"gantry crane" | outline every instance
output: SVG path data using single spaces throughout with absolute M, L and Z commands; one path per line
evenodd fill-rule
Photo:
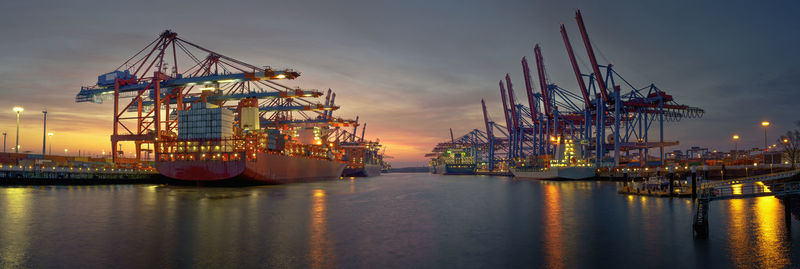
M 614 70 L 612 64 L 603 65 L 599 64 L 580 11 L 576 10 L 575 17 L 591 66 L 591 74 L 582 74 L 564 25 L 560 24 L 560 31 L 578 86 L 579 95 L 548 81 L 541 45 L 536 44 L 533 49 L 538 83 L 534 83 L 526 57 L 522 58 L 521 63 L 528 101 L 527 105 L 516 103 L 511 79 L 509 73 L 499 84 L 505 122 L 504 129 L 490 120 L 485 110 L 485 101 L 481 101 L 484 114 L 486 142 L 474 141 L 487 144 L 485 155 L 491 156 L 490 160 L 497 161 L 495 148 L 491 144 L 498 142 L 495 131 L 503 134 L 507 148 L 504 160 L 512 165 L 515 161 L 530 157 L 554 154 L 555 148 L 554 142 L 563 138 L 577 142 L 583 148 L 582 152 L 593 152 L 592 156 L 582 156 L 593 159 L 597 167 L 607 166 L 620 167 L 623 155 L 632 161 L 631 151 L 638 151 L 639 161 L 636 166 L 648 166 L 648 154 L 650 148 L 660 148 L 660 157 L 657 165 L 664 165 L 664 147 L 678 145 L 678 141 L 664 141 L 664 121 L 678 121 L 684 118 L 700 118 L 705 110 L 677 103 L 672 96 L 652 84 L 644 87 L 635 87 Z M 657 123 L 658 141 L 652 143 L 648 134 Z M 609 152 L 613 152 L 613 163 L 606 160 Z M 448 143 L 440 143 L 437 148 L 444 147 Z M 538 93 L 534 91 L 534 87 L 540 88 Z M 489 168 L 494 170 L 494 162 Z
M 131 141 L 135 143 L 137 160 L 141 160 L 142 145 L 175 138 L 180 111 L 187 110 L 197 103 L 210 103 L 238 111 L 238 100 L 251 99 L 258 101 L 262 126 L 274 128 L 288 128 L 294 126 L 320 125 L 341 127 L 355 125 L 354 121 L 334 118 L 331 113 L 340 107 L 333 105 L 335 94 L 324 104 L 314 103 L 305 99 L 322 97 L 321 91 L 287 87 L 276 81 L 299 78 L 300 73 L 291 69 L 279 69 L 268 66 L 256 66 L 205 48 L 181 38 L 174 32 L 166 30 L 112 72 L 101 75 L 96 85 L 82 87 L 76 98 L 76 102 L 90 102 L 99 103 L 113 99 L 113 132 L 111 136 L 112 155 L 115 163 L 119 163 L 118 142 Z M 238 124 L 239 120 L 237 115 L 234 125 Z M 207 55 L 203 57 L 196 56 L 203 53 Z M 332 94 L 329 89 L 327 99 Z

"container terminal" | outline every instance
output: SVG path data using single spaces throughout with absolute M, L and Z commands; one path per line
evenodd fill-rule
M 343 176 L 378 176 L 385 165 L 378 141 L 364 140 L 364 127 L 360 137 L 354 136 L 360 122 L 332 115 L 340 106 L 336 105 L 336 93 L 329 89 L 324 93 L 320 90 L 286 86 L 278 81 L 295 79 L 300 76 L 300 71 L 253 65 L 211 50 L 179 37 L 177 33 L 167 30 L 112 71 L 99 75 L 95 85 L 81 87 L 74 100 L 79 103 L 102 104 L 107 101 L 113 102 L 113 119 L 110 157 L 99 160 L 78 157 L 18 155 L 0 155 L 0 162 L 8 169 L 0 168 L 0 177 L 60 179 L 69 184 L 73 178 L 92 179 L 167 179 L 171 182 L 213 183 L 277 184 L 337 179 Z M 125 157 L 121 144 L 132 144 L 134 157 Z M 314 101 L 324 95 L 324 102 Z M 354 128 L 352 134 L 345 131 L 350 127 Z
M 588 74 L 582 72 L 568 35 L 567 27 L 562 23 L 559 30 L 576 80 L 577 91 L 571 91 L 548 79 L 544 57 L 543 49 L 538 43 L 533 47 L 535 70 L 530 70 L 527 57 L 521 57 L 521 66 L 527 103 L 517 101 L 510 73 L 498 82 L 502 102 L 503 122 L 495 122 L 487 112 L 485 100 L 481 101 L 485 129 L 474 129 L 457 138 L 452 135 L 450 141 L 440 143 L 434 147 L 434 151 L 426 156 L 431 158 L 431 167 L 439 164 L 444 152 L 464 148 L 469 150 L 476 166 L 475 174 L 513 174 L 524 169 L 525 177 L 546 179 L 561 174 L 579 178 L 591 178 L 597 175 L 612 177 L 629 169 L 649 170 L 672 165 L 667 159 L 665 147 L 677 146 L 680 142 L 665 140 L 665 122 L 677 122 L 683 119 L 700 118 L 704 113 L 703 109 L 678 103 L 674 97 L 654 84 L 635 86 L 618 72 L 611 63 L 601 63 L 595 55 L 597 49 L 592 46 L 581 12 L 577 10 L 574 17 L 591 67 Z M 534 82 L 533 71 L 538 79 Z M 594 174 L 586 174 L 593 169 Z M 655 151 L 659 155 L 651 156 Z

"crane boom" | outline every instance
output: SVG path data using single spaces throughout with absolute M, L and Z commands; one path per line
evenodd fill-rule
M 515 129 L 519 128 L 519 120 L 517 116 L 516 102 L 515 101 L 514 97 L 513 88 L 509 74 L 506 74 L 505 78 L 506 82 L 506 85 L 508 89 L 509 100 L 511 107 L 511 111 L 513 127 Z
M 492 134 L 491 136 L 492 131 L 490 126 L 487 112 L 485 102 L 483 99 L 481 101 L 484 119 L 486 130 L 487 135 L 488 139 L 492 139 Z
M 548 88 L 546 80 L 546 74 L 544 69 L 543 58 L 541 54 L 541 50 L 539 45 L 537 44 L 534 49 L 537 69 L 538 76 L 544 105 L 544 111 L 545 115 L 549 118 L 551 117 L 551 110 L 550 103 L 551 105 L 550 97 L 548 93 Z
M 561 24 L 560 29 L 565 46 L 578 83 L 582 94 L 584 98 L 585 107 L 591 109 L 591 102 L 588 90 L 583 79 L 580 69 L 578 65 L 570 42 L 567 34 L 565 28 L 564 24 Z
M 367 124 L 366 122 L 362 128 L 361 141 L 364 141 L 366 127 L 367 125 Z
M 505 88 L 503 84 L 503 83 L 502 79 L 499 83 L 503 105 L 503 110 L 507 128 L 508 133 L 511 134 L 512 132 L 511 122 L 508 113 L 508 107 L 507 103 L 506 96 Z
M 330 104 L 330 106 L 334 106 L 336 94 L 334 93 L 332 93 Z M 332 117 L 333 111 L 333 110 L 327 112 L 328 116 L 328 117 Z
M 524 82 L 525 80 L 526 91 L 529 103 L 529 107 L 531 112 L 532 122 L 539 124 L 538 117 L 536 109 L 535 98 L 533 94 L 532 89 L 533 88 L 531 79 L 530 74 L 529 66 L 527 61 L 524 56 L 521 61 L 523 70 Z
M 351 141 L 355 142 L 355 138 L 357 131 L 359 117 L 357 115 L 355 124 L 353 128 L 354 128 L 353 132 L 351 136 Z
M 606 85 L 604 81 L 598 64 L 590 42 L 582 17 L 580 10 L 576 10 L 576 20 L 578 24 L 584 44 L 591 62 L 595 78 L 599 86 L 600 91 L 604 101 L 607 102 L 612 102 L 607 92 Z
M 331 90 L 330 88 L 329 88 L 326 95 L 325 102 L 325 106 L 328 106 L 330 104 Z

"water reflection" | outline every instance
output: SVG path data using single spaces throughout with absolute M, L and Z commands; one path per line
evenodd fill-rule
M 563 231 L 561 201 L 560 194 L 557 186 L 550 184 L 544 185 L 544 219 L 545 223 L 544 228 L 544 237 L 545 263 L 547 268 L 564 268 L 564 252 Z
M 24 267 L 28 249 L 30 245 L 29 238 L 30 215 L 29 211 L 31 196 L 31 189 L 23 188 L 1 188 L 0 195 L 3 199 L 2 214 L 0 218 L 0 233 L 2 236 L 0 244 L 0 266 L 7 268 Z
M 779 268 L 790 264 L 789 249 L 789 239 L 784 236 L 787 232 L 784 222 L 784 210 L 778 199 L 773 197 L 760 197 L 752 199 L 733 199 L 727 202 L 728 210 L 728 225 L 727 242 L 730 256 L 736 267 L 750 267 Z
M 333 264 L 333 251 L 331 242 L 327 230 L 326 191 L 317 188 L 313 193 L 311 204 L 310 217 L 310 240 L 309 244 L 310 250 L 310 262 L 311 268 L 331 268 Z
M 755 200 L 756 205 L 755 220 L 757 224 L 757 242 L 758 264 L 767 268 L 776 268 L 785 266 L 789 264 L 789 254 L 787 245 L 788 243 L 782 235 L 786 233 L 783 218 L 784 212 L 783 207 L 775 197 L 762 197 Z
M 734 257 L 733 261 L 736 266 L 741 268 L 747 264 L 751 264 L 751 261 L 745 260 L 750 256 L 748 244 L 748 228 L 746 216 L 747 213 L 744 209 L 744 205 L 745 201 L 740 199 L 733 199 L 728 202 L 728 232 L 725 234 L 730 238 L 727 242 L 731 257 Z
M 781 267 L 798 259 L 783 219 L 783 207 L 776 198 L 745 199 L 714 201 L 711 206 L 711 237 L 697 245 L 689 227 L 694 207 L 691 200 L 617 195 L 614 183 L 529 181 L 523 184 L 503 178 L 389 174 L 373 179 L 241 188 L 207 188 L 164 186 L 106 186 L 39 188 L 0 188 L 0 267 L 43 268 L 64 267 L 68 268 L 107 267 L 120 264 L 126 267 L 163 268 L 209 267 L 214 268 L 452 268 L 465 267 L 488 268 L 616 268 L 648 268 L 652 267 L 689 268 L 709 265 L 715 267 Z

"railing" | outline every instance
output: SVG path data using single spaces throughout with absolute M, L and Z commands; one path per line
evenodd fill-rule
M 56 172 L 79 173 L 143 173 L 147 174 L 154 173 L 154 170 L 150 169 L 135 169 L 113 168 L 102 168 L 80 167 L 66 167 L 30 166 L 8 165 L 0 165 L 0 172 L 4 171 L 21 172 Z
M 701 183 L 701 189 L 708 188 L 712 188 L 737 184 L 742 184 L 760 182 L 786 178 L 794 176 L 800 173 L 800 169 L 795 170 L 776 173 L 754 176 L 740 178 L 729 180 L 713 182 Z
M 253 141 L 248 141 L 244 139 L 218 139 L 220 140 L 186 141 L 175 141 L 157 142 L 155 146 L 156 151 L 159 161 L 196 160 L 217 160 L 224 161 L 241 159 L 244 154 L 257 152 L 257 146 L 253 144 Z
M 701 188 L 699 191 L 699 201 L 696 207 L 693 223 L 693 229 L 696 236 L 701 237 L 708 237 L 708 206 L 711 201 L 716 200 L 736 199 L 745 198 L 769 196 L 778 196 L 800 194 L 800 181 L 784 182 L 770 182 L 779 179 L 789 178 L 798 174 L 800 170 L 790 171 L 736 179 L 725 181 L 701 184 Z
M 759 183 L 753 184 L 738 184 L 730 186 L 709 188 L 702 191 L 701 198 L 708 201 L 719 200 L 768 196 L 796 194 L 800 194 L 800 182 L 787 182 L 768 184 Z
M 155 147 L 159 161 L 226 161 L 239 160 L 242 158 L 252 159 L 256 158 L 257 153 L 268 153 L 324 159 L 341 159 L 343 155 L 343 150 L 332 149 L 319 145 L 309 145 L 286 141 L 281 148 L 276 143 L 274 147 L 270 147 L 270 142 L 266 134 L 250 136 L 243 138 L 232 138 L 209 140 L 191 140 L 165 141 L 157 142 Z
M 445 164 L 474 164 L 475 162 L 475 158 L 473 157 L 464 157 L 460 158 L 448 158 L 444 160 Z

